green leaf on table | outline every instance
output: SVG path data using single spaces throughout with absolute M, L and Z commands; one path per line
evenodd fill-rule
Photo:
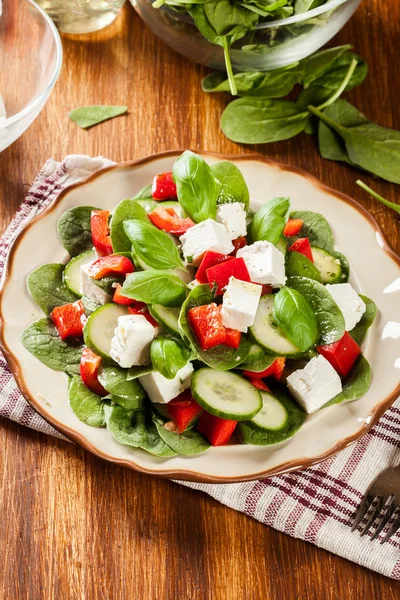
M 56 307 L 75 302 L 78 298 L 68 289 L 63 280 L 63 274 L 65 269 L 65 265 L 59 264 L 47 264 L 38 268 L 28 275 L 27 280 L 28 290 L 32 297 L 45 314 L 49 316 L 53 309 Z
M 318 335 L 318 329 L 317 320 L 311 305 L 297 290 L 287 287 L 283 287 L 274 297 L 274 318 L 283 331 L 287 338 L 303 352 L 315 345 Z
M 248 210 L 250 202 L 250 194 L 245 180 L 239 168 L 229 161 L 221 161 L 211 165 L 211 171 L 216 179 L 219 190 L 218 189 L 217 205 L 221 204 L 237 202 L 244 204 L 245 210 Z
M 277 244 L 281 238 L 285 225 L 288 219 L 290 204 L 290 199 L 287 197 L 277 197 L 265 203 L 261 207 L 256 213 L 249 227 L 249 233 L 253 242 L 260 241 L 267 241 L 273 244 Z
M 112 105 L 93 105 L 82 107 L 72 110 L 69 114 L 69 118 L 82 128 L 86 129 L 96 125 L 106 120 L 108 120 L 126 113 L 128 110 L 128 106 Z
M 322 77 L 331 70 L 337 59 L 338 59 L 346 52 L 351 49 L 351 45 L 343 45 L 341 46 L 325 49 L 315 53 L 303 61 L 304 69 L 304 76 L 302 82 L 305 88 L 307 88 L 315 81 Z
M 163 269 L 184 268 L 185 266 L 179 254 L 177 247 L 174 242 L 168 234 L 156 228 L 151 222 L 137 219 L 131 220 L 124 220 L 123 227 L 127 237 L 130 241 L 136 256 L 150 267 L 156 269 Z
M 180 340 L 171 337 L 159 336 L 151 342 L 150 352 L 151 360 L 154 370 L 158 371 L 163 376 L 168 379 L 172 379 L 177 375 L 178 371 L 186 365 L 190 357 L 190 352 L 188 347 Z
M 57 224 L 57 228 L 59 236 L 64 247 L 71 256 L 75 256 L 93 247 L 91 228 L 91 214 L 93 210 L 99 210 L 92 206 L 78 206 L 64 211 Z
M 185 151 L 182 155 L 177 158 L 173 166 L 173 175 L 176 186 L 179 203 L 192 220 L 197 223 L 210 218 L 215 219 L 216 213 L 217 198 L 219 193 L 219 189 L 214 176 L 209 166 L 202 157 L 190 151 Z
M 136 219 L 148 221 L 147 212 L 138 202 L 130 199 L 124 199 L 118 204 L 113 213 L 110 223 L 110 233 L 113 250 L 115 252 L 130 252 L 131 250 L 132 243 L 125 232 L 123 224 L 125 220 Z
M 80 420 L 90 426 L 100 428 L 105 427 L 104 406 L 104 402 L 101 397 L 89 390 L 84 384 L 80 376 L 74 376 L 70 382 L 68 394 L 69 403 L 73 411 L 78 418 Z
M 133 273 L 128 275 L 123 285 L 121 292 L 124 296 L 150 304 L 158 304 L 175 307 L 180 306 L 185 298 L 187 287 L 178 276 L 161 270 L 149 270 Z

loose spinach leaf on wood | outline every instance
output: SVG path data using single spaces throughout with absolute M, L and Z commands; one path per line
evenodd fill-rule
M 21 333 L 21 339 L 22 343 L 26 349 L 44 364 L 50 368 L 58 371 L 62 371 L 70 375 L 79 374 L 82 346 L 75 346 L 69 343 L 62 341 L 54 325 L 50 319 L 40 319 L 29 326 Z
M 335 397 L 326 404 L 325 404 L 323 408 L 346 401 L 351 401 L 359 399 L 366 394 L 370 386 L 371 378 L 371 368 L 366 358 L 361 354 L 356 361 L 350 373 L 344 381 L 342 392 Z
M 147 221 L 148 219 L 146 210 L 136 201 L 129 199 L 124 199 L 118 204 L 113 213 L 110 223 L 110 233 L 113 250 L 115 252 L 130 252 L 132 243 L 125 232 L 123 224 L 125 220 L 136 219 Z
M 304 69 L 304 75 L 302 81 L 304 88 L 308 88 L 312 83 L 325 75 L 331 70 L 337 59 L 338 59 L 346 52 L 352 48 L 349 44 L 326 49 L 315 53 L 303 61 Z
M 250 199 L 249 191 L 245 180 L 239 168 L 229 161 L 220 161 L 210 166 L 211 170 L 217 181 L 218 191 L 217 204 L 237 202 L 244 204 L 246 211 L 249 209 Z
M 375 191 L 366 185 L 366 184 L 359 180 L 355 181 L 359 186 L 370 194 L 377 200 L 381 203 L 399 213 L 400 213 L 400 205 L 389 201 L 375 192 Z
M 58 233 L 64 247 L 72 257 L 92 248 L 93 244 L 91 230 L 91 215 L 92 211 L 97 209 L 91 206 L 77 206 L 64 212 L 57 224 Z
M 310 302 L 301 294 L 297 290 L 287 287 L 283 287 L 274 297 L 274 318 L 283 331 L 287 338 L 303 352 L 315 345 L 318 334 L 318 327 L 317 320 Z
M 128 109 L 128 106 L 106 105 L 90 105 L 92 106 L 81 107 L 74 110 L 69 113 L 69 118 L 82 128 L 87 129 L 104 121 L 126 113 Z
M 264 204 L 256 213 L 250 225 L 249 232 L 252 242 L 261 241 L 268 241 L 273 244 L 278 244 L 281 237 L 288 218 L 290 206 L 290 199 L 287 197 L 277 197 Z
M 173 166 L 173 176 L 176 184 L 179 203 L 185 211 L 192 219 L 196 223 L 210 218 L 215 219 L 216 213 L 217 198 L 219 194 L 219 187 L 210 168 L 203 158 L 190 151 L 185 151 L 182 155 L 177 158 Z
M 188 430 L 182 433 L 176 433 L 168 430 L 164 427 L 164 423 L 160 417 L 153 412 L 153 421 L 159 435 L 169 447 L 179 455 L 194 455 L 205 451 L 210 447 L 209 443 L 200 433 L 193 429 Z
M 84 384 L 79 376 L 74 376 L 70 382 L 68 396 L 70 406 L 78 419 L 90 426 L 100 428 L 105 427 L 104 404 L 101 397 L 89 390 Z
M 63 278 L 63 274 L 65 269 L 65 265 L 59 264 L 47 264 L 38 268 L 30 274 L 27 279 L 27 283 L 28 289 L 32 297 L 45 314 L 49 315 L 55 307 L 75 302 L 78 298 L 67 287 L 64 283 Z
M 360 294 L 360 296 L 366 305 L 366 310 L 361 319 L 353 329 L 349 332 L 350 336 L 354 339 L 359 346 L 361 346 L 365 339 L 367 335 L 368 330 L 372 325 L 375 319 L 377 312 L 377 308 L 375 303 L 369 298 L 365 296 Z

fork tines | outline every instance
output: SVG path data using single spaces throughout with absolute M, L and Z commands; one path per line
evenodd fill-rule
M 387 525 L 389 526 L 388 530 L 379 543 L 384 544 L 400 527 L 400 510 L 393 494 L 386 497 L 378 495 L 374 496 L 372 494 L 366 493 L 355 515 L 353 522 L 351 531 L 355 531 L 361 523 L 360 534 L 362 536 L 368 532 L 372 532 L 371 541 L 378 537 L 378 536 Z

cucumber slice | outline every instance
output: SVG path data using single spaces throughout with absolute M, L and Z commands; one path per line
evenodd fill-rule
M 93 250 L 89 250 L 71 259 L 66 266 L 64 272 L 64 282 L 70 291 L 82 298 L 83 293 L 81 279 L 81 266 L 94 262 L 96 259 L 96 254 Z
M 165 307 L 156 303 L 155 305 L 149 305 L 148 307 L 150 313 L 156 321 L 170 331 L 179 335 L 179 330 L 178 319 L 180 312 L 180 308 Z
M 255 341 L 263 348 L 274 355 L 291 356 L 301 354 L 301 350 L 285 337 L 282 331 L 274 321 L 273 313 L 274 301 L 274 297 L 271 293 L 261 297 L 253 326 L 251 326 L 249 330 Z
M 250 349 L 249 353 L 246 359 L 246 363 L 250 363 L 258 361 L 264 357 L 265 351 L 261 347 L 256 344 L 253 344 Z
M 192 379 L 191 388 L 193 396 L 201 406 L 211 414 L 227 419 L 236 420 L 246 420 L 256 415 L 262 407 L 262 401 L 260 392 L 245 379 L 236 374 L 229 371 L 220 371 L 209 368 L 202 368 L 195 372 Z
M 341 282 L 346 277 L 342 272 L 342 267 L 340 259 L 333 256 L 324 249 L 316 247 L 312 247 L 312 253 L 315 267 L 317 268 L 320 273 L 322 283 L 324 284 L 328 283 L 332 284 Z
M 151 212 L 159 206 L 161 206 L 164 208 L 173 208 L 178 216 L 178 217 L 182 218 L 186 218 L 187 214 L 179 203 L 178 201 L 166 200 L 155 204 L 157 204 L 157 206 L 156 206 L 151 207 L 153 208 L 149 211 Z
M 289 416 L 286 408 L 276 397 L 269 393 L 265 392 L 261 392 L 262 400 L 263 404 L 261 410 L 250 421 L 261 429 L 266 430 L 278 431 L 284 428 L 287 424 Z
M 116 329 L 118 317 L 124 315 L 128 314 L 127 308 L 123 306 L 109 303 L 102 306 L 93 312 L 89 317 L 84 328 L 84 338 L 85 344 L 97 354 L 104 358 L 112 360 L 110 355 L 111 341 L 114 335 L 114 329 Z

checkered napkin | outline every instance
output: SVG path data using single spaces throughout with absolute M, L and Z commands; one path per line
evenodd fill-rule
M 211 484 L 183 483 L 194 489 L 204 491 L 219 501 L 289 535 L 300 538 L 394 579 L 400 580 L 400 533 L 395 534 L 385 545 L 380 545 L 379 538 L 371 543 L 368 534 L 362 538 L 349 531 L 352 517 L 368 485 L 381 469 L 400 463 L 400 398 L 383 416 L 375 427 L 356 443 L 337 455 L 314 467 L 297 472 L 253 482 L 236 484 Z M 24 202 L 0 242 L 0 277 L 10 245 L 27 222 L 52 202 L 63 188 L 88 176 L 100 168 L 111 163 L 102 157 L 92 158 L 84 156 L 70 155 L 61 164 L 49 159 L 33 184 Z M 0 353 L 0 415 L 42 432 L 65 439 L 33 410 L 22 397 L 2 355 Z

